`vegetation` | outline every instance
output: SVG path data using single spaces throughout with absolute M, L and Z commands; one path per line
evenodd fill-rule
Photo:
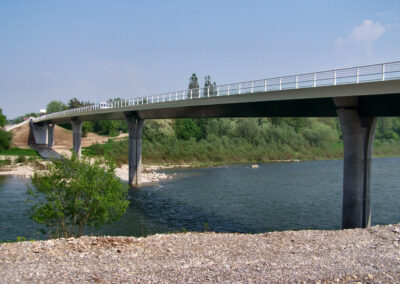
M 109 161 L 99 160 L 93 163 L 85 159 L 79 160 L 74 155 L 71 159 L 55 160 L 48 167 L 48 172 L 35 172 L 31 180 L 32 186 L 28 188 L 29 200 L 32 204 L 31 216 L 33 220 L 50 228 L 52 236 L 57 237 L 78 237 L 83 234 L 86 226 L 98 227 L 116 220 L 120 218 L 125 212 L 129 203 L 126 199 L 128 189 L 126 184 L 115 177 L 115 165 Z
M 64 102 L 53 100 L 48 103 L 46 109 L 46 113 L 49 114 L 51 113 L 63 111 L 68 109 L 68 106 L 63 103 Z
M 343 148 L 338 118 L 250 118 L 234 119 L 220 118 L 211 119 L 150 120 L 146 122 L 143 132 L 143 162 L 148 163 L 175 163 L 208 164 L 254 162 L 263 162 L 277 160 L 335 159 L 343 157 Z M 387 129 L 387 125 L 397 125 L 399 118 L 381 118 L 377 128 L 374 151 L 376 155 L 400 155 L 400 139 L 395 136 L 400 134 L 400 128 L 392 133 Z M 115 141 L 111 140 L 104 144 L 96 144 L 83 149 L 83 154 L 89 156 L 105 156 L 113 158 L 118 164 L 128 163 L 128 140 Z
M 25 149 L 14 147 L 16 148 L 11 148 L 4 150 L 0 151 L 0 155 L 15 156 L 27 156 L 38 157 L 39 155 L 36 150 L 30 149 Z
M 40 115 L 37 113 L 28 113 L 22 116 L 20 116 L 14 119 L 10 120 L 9 121 L 10 124 L 17 124 L 22 122 L 30 117 L 37 117 Z
M 3 159 L 5 160 L 0 160 L 0 166 L 7 166 L 12 165 L 12 163 L 11 159 Z
M 0 152 L 4 150 L 9 148 L 11 143 L 12 135 L 11 133 L 6 131 L 2 129 L 0 129 Z M 2 114 L 2 110 L 0 107 L 0 127 L 4 127 L 7 122 L 6 116 Z

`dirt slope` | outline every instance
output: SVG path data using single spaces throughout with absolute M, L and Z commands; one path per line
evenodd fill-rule
M 73 135 L 71 130 L 67 130 L 57 125 L 55 127 L 55 148 L 60 149 L 69 149 L 73 147 Z M 12 144 L 14 147 L 25 148 L 29 148 L 28 144 L 29 130 L 29 124 L 25 124 L 20 127 L 16 128 L 11 131 L 13 135 Z M 106 137 L 102 136 L 92 133 L 88 133 L 87 137 L 82 137 L 82 147 L 86 147 L 91 145 L 95 143 L 105 143 L 111 137 Z

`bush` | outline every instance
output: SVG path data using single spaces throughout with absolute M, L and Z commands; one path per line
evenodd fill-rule
M 48 167 L 48 172 L 35 172 L 31 180 L 32 186 L 28 187 L 29 202 L 33 203 L 31 209 L 31 218 L 38 223 L 43 224 L 50 228 L 51 232 L 54 237 L 80 237 L 84 232 L 86 225 L 98 227 L 116 220 L 120 218 L 124 214 L 129 203 L 126 199 L 128 186 L 118 179 L 115 175 L 115 165 L 110 162 L 102 160 L 98 160 L 92 164 L 86 159 L 79 160 L 74 156 L 70 159 L 55 160 Z
M 16 160 L 17 163 L 25 163 L 27 160 L 25 156 L 18 156 Z
M 13 162 L 9 159 L 4 159 L 6 160 L 0 160 L 0 166 L 5 166 L 13 164 L 11 163 Z
M 320 147 L 325 147 L 332 143 L 337 142 L 338 140 L 338 136 L 337 132 L 328 126 L 328 125 L 320 123 L 316 123 L 315 127 L 314 127 L 310 129 L 304 129 L 303 134 L 303 135 L 310 144 L 310 145 Z
M 5 131 L 1 129 L 0 130 L 0 151 L 2 151 L 9 148 L 11 143 L 12 135 L 12 133 L 10 132 Z

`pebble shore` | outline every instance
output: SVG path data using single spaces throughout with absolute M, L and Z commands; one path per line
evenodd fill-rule
M 0 244 L 0 283 L 181 283 L 400 283 L 400 224 L 395 225 L 377 226 L 367 229 L 360 229 L 329 231 L 290 231 L 259 234 L 199 233 L 159 234 L 144 238 L 124 237 L 82 237 L 78 239 L 59 239 L 55 240 Z

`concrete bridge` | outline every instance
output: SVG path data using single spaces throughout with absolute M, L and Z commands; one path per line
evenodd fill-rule
M 71 122 L 73 130 L 73 147 L 78 156 L 81 151 L 81 130 L 83 121 L 106 120 L 127 120 L 129 132 L 129 183 L 133 186 L 140 185 L 142 132 L 144 119 L 219 117 L 339 117 L 342 130 L 344 151 L 342 228 L 369 227 L 371 218 L 370 199 L 370 171 L 374 136 L 377 118 L 383 116 L 400 116 L 400 61 L 387 63 L 303 74 L 236 83 L 197 89 L 186 90 L 109 103 L 101 103 L 42 116 L 31 121 L 31 127 L 36 144 L 46 144 L 52 148 L 54 141 L 54 124 Z

